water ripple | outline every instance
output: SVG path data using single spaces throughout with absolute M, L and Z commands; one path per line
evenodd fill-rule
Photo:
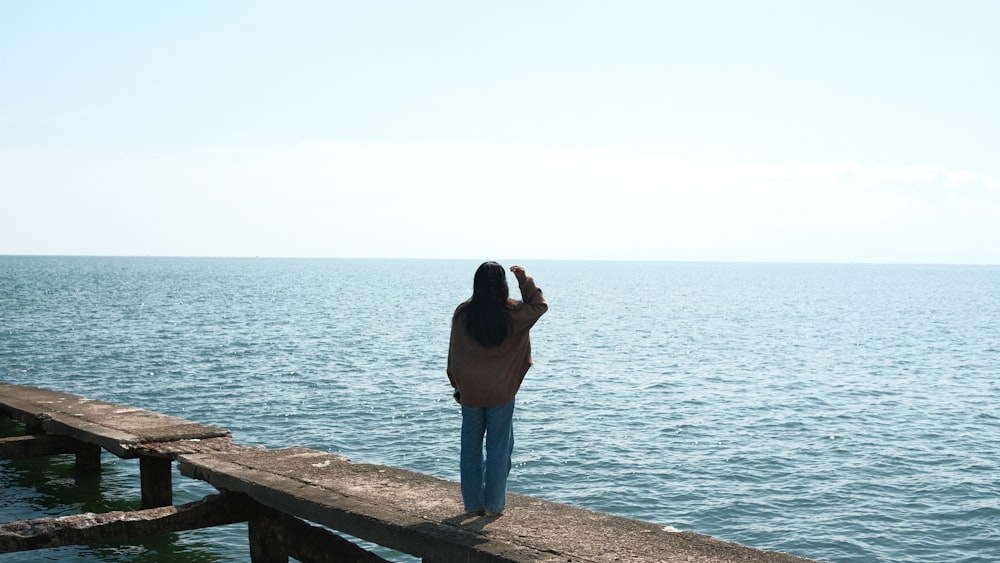
M 536 363 L 518 399 L 512 490 L 832 562 L 991 560 L 1000 550 L 1000 461 L 1000 386 L 994 373 L 1000 351 L 1000 270 L 993 268 L 603 263 L 544 262 L 531 267 L 553 306 L 533 334 Z M 250 260 L 0 257 L 0 379 L 68 391 L 228 427 L 241 443 L 278 447 L 296 444 L 345 455 L 357 461 L 396 465 L 457 480 L 459 418 L 444 373 L 449 318 L 454 305 L 468 296 L 475 263 L 454 261 Z M 79 499 L 58 458 L 31 469 L 4 461 L 0 508 L 13 519 L 91 506 L 111 506 L 137 498 L 134 468 L 105 456 L 106 481 Z M 183 535 L 169 546 L 153 543 L 115 553 L 114 549 L 51 550 L 45 555 L 68 560 L 122 561 L 162 554 L 165 560 L 241 561 L 246 531 Z M 192 500 L 206 493 L 204 483 L 179 479 L 175 497 Z

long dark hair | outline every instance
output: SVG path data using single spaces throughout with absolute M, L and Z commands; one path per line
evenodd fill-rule
M 464 311 L 465 329 L 481 346 L 488 347 L 500 345 L 511 334 L 511 304 L 509 298 L 509 291 L 504 268 L 496 262 L 489 261 L 480 265 L 475 274 L 474 280 L 473 295 L 465 304 Z

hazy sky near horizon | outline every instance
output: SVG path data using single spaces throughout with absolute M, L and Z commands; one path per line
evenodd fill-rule
M 0 1 L 0 254 L 354 257 L 960 263 L 1000 263 L 1000 1 L 587 1 L 271 2 L 222 0 L 154 2 Z

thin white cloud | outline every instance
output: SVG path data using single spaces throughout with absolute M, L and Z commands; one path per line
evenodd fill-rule
M 103 154 L 83 156 L 38 153 L 0 154 L 5 204 L 0 212 L 1 253 L 50 253 L 438 257 L 519 256 L 551 258 L 722 260 L 1000 262 L 1000 255 L 989 241 L 1000 240 L 994 217 L 1000 216 L 998 180 L 982 173 L 936 166 L 870 167 L 852 163 L 815 166 L 750 165 L 595 151 L 545 150 L 529 147 L 461 144 L 421 145 L 360 145 L 317 143 L 285 147 L 252 149 L 216 148 L 164 158 L 125 159 Z

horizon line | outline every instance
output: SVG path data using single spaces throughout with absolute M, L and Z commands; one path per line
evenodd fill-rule
M 1000 267 L 1000 263 L 982 262 L 924 262 L 902 261 L 841 261 L 819 260 L 744 260 L 722 259 L 677 259 L 655 258 L 553 258 L 524 258 L 520 261 L 547 262 L 648 263 L 704 264 L 815 265 L 877 266 L 939 266 L 970 267 Z M 477 257 L 419 257 L 365 256 L 312 256 L 290 255 L 230 255 L 126 254 L 0 253 L 0 258 L 18 257 L 25 258 L 113 258 L 158 259 L 279 260 L 348 260 L 371 261 L 383 260 L 390 261 L 478 261 L 491 259 L 504 260 L 504 259 Z

